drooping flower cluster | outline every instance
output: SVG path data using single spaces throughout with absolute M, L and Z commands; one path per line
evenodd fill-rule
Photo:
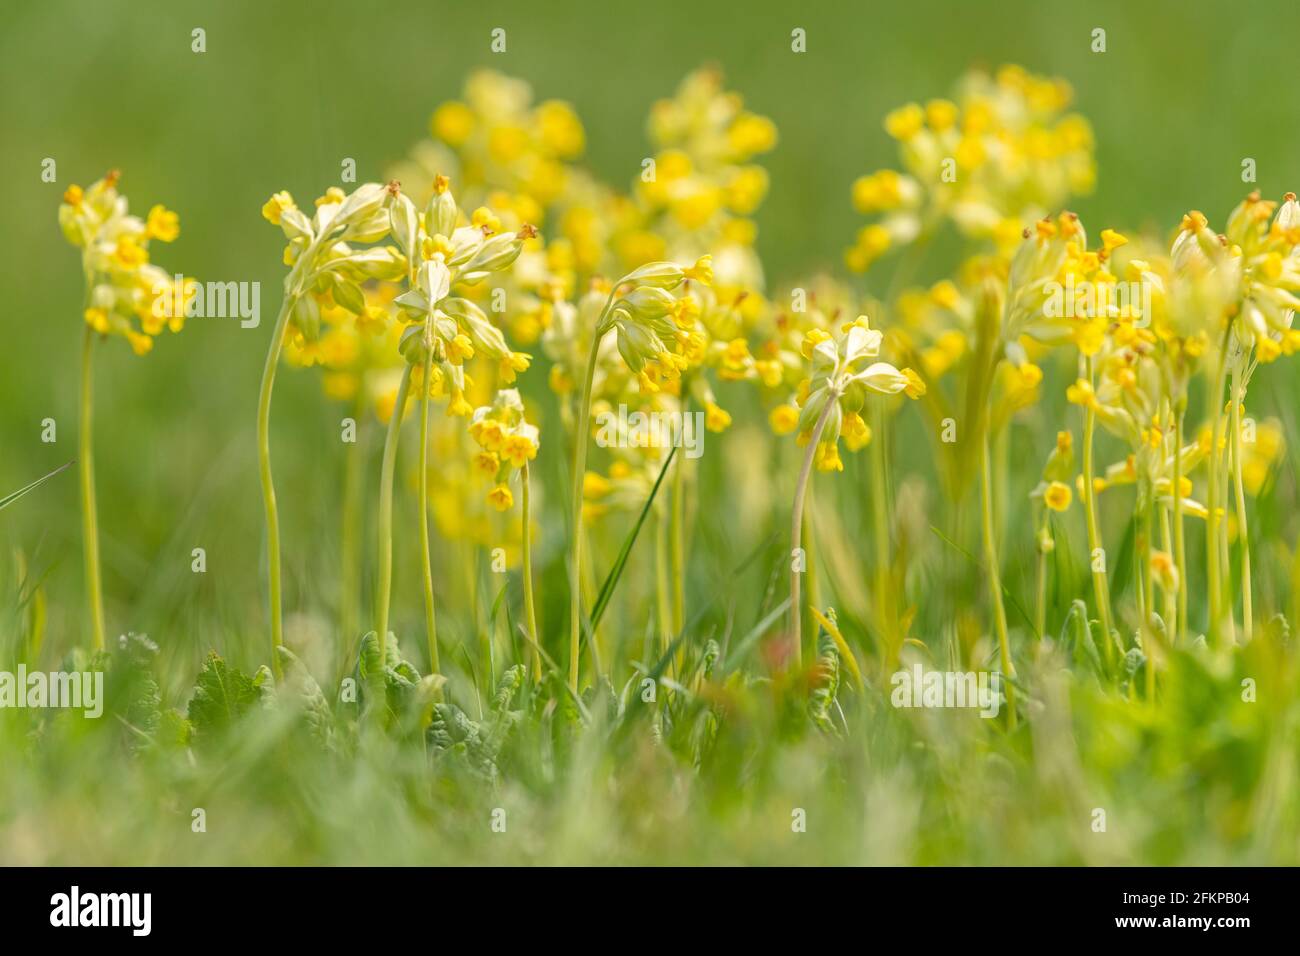
M 433 395 L 449 395 L 448 415 L 467 416 L 473 411 L 465 397 L 464 363 L 478 354 L 497 363 L 498 379 L 508 383 L 529 366 L 531 356 L 511 350 L 504 336 L 475 302 L 456 293 L 512 266 L 527 241 L 537 236 L 534 228 L 526 224 L 513 232 L 498 232 L 476 212 L 468 224 L 460 225 L 461 214 L 445 176 L 438 179 L 432 200 L 422 214 L 396 186 L 390 188 L 393 236 L 412 265 L 412 286 L 394 301 L 407 325 L 401 336 L 400 351 L 414 367 L 422 367 L 425 350 L 432 351 L 432 378 L 423 385 Z
M 376 318 L 362 287 L 373 280 L 396 280 L 406 273 L 407 261 L 402 251 L 391 245 L 380 245 L 389 235 L 389 219 L 385 205 L 385 187 L 376 183 L 365 183 L 349 194 L 334 186 L 315 201 L 315 211 L 311 217 L 299 209 L 289 192 L 276 192 L 261 208 L 264 219 L 280 227 L 288 241 L 283 258 L 291 270 L 285 280 L 286 300 L 292 304 L 286 346 L 291 359 L 298 364 L 315 364 L 324 358 L 322 339 L 322 310 L 337 307 L 351 313 L 362 326 Z
M 509 510 L 514 500 L 510 486 L 511 478 L 537 456 L 540 440 L 538 428 L 525 420 L 523 404 L 517 389 L 502 389 L 496 393 L 493 404 L 475 409 L 468 428 L 469 433 L 480 449 L 474 457 L 474 471 L 492 482 L 492 486 L 487 495 L 487 502 L 500 511 Z
M 798 430 L 800 444 L 816 441 L 815 461 L 820 471 L 844 470 L 837 446 L 841 435 L 851 442 L 864 436 L 868 427 L 860 414 L 868 394 L 895 395 L 903 392 L 910 398 L 920 398 L 925 392 L 924 383 L 911 368 L 899 369 L 889 363 L 873 360 L 879 356 L 882 334 L 872 329 L 866 316 L 859 316 L 855 321 L 844 324 L 835 334 L 818 330 L 810 331 L 804 341 L 804 355 L 811 360 L 811 375 L 800 385 Z
M 173 275 L 150 262 L 150 241 L 171 242 L 180 234 L 178 216 L 161 205 L 154 205 L 144 220 L 129 213 L 127 199 L 116 189 L 120 176 L 115 170 L 85 190 L 74 184 L 65 191 L 59 211 L 59 223 L 68 242 L 82 250 L 83 269 L 88 286 L 84 320 L 96 332 L 104 336 L 115 335 L 125 339 L 137 355 L 145 355 L 152 349 L 154 338 L 166 330 L 177 332 L 183 327 L 194 290 L 193 280 Z

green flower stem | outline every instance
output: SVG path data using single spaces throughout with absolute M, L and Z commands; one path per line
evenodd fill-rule
M 1236 513 L 1238 524 L 1238 536 L 1241 553 L 1241 581 L 1243 628 L 1243 641 L 1250 642 L 1253 631 L 1253 609 L 1250 547 L 1242 467 L 1241 426 L 1241 407 L 1244 402 L 1245 390 L 1240 383 L 1237 375 L 1234 371 L 1232 387 L 1231 423 L 1232 475 L 1234 484 Z
M 583 500 L 583 478 L 585 473 L 591 403 L 591 394 L 601 341 L 606 330 L 601 327 L 609 307 L 608 302 L 596 327 L 585 374 L 579 415 L 574 424 L 575 434 L 572 469 L 570 571 L 570 653 L 568 682 L 570 690 L 576 694 L 578 688 L 581 623 L 581 555 L 583 536 L 582 508 Z
M 94 331 L 88 323 L 84 330 L 82 354 L 80 388 L 79 467 L 85 576 L 88 608 L 91 620 L 91 646 L 93 651 L 103 651 L 105 644 L 105 634 L 93 457 L 93 367 Z
M 887 642 L 886 667 L 892 671 L 901 649 L 897 628 L 898 620 L 894 607 L 890 576 L 890 550 L 891 538 L 888 508 L 888 472 L 885 457 L 885 437 L 887 417 L 883 403 L 877 403 L 878 410 L 872 421 L 876 433 L 871 437 L 869 452 L 871 468 L 873 533 L 875 538 L 875 578 L 876 604 L 882 630 Z
M 1207 629 L 1211 641 L 1217 640 L 1223 620 L 1220 533 L 1220 489 L 1219 448 L 1223 438 L 1223 397 L 1226 385 L 1227 363 L 1227 351 L 1230 331 L 1225 331 L 1219 354 L 1217 369 L 1208 398 L 1210 415 L 1213 423 L 1212 441 L 1207 464 L 1208 475 L 1206 541 L 1209 618 Z
M 1113 663 L 1114 653 L 1111 624 L 1111 613 L 1107 575 L 1104 559 L 1101 570 L 1097 570 L 1094 556 L 1101 546 L 1096 504 L 1096 492 L 1094 484 L 1093 449 L 1096 416 L 1095 409 L 1085 405 L 1082 457 L 1084 488 L 1084 503 L 1090 564 L 1098 613 L 1103 631 L 1103 644 L 1108 665 Z M 1086 379 L 1091 386 L 1093 380 L 1093 362 L 1090 356 L 1085 358 Z
M 436 623 L 436 615 L 429 532 L 428 487 L 428 432 L 430 403 L 429 386 L 432 369 L 432 353 L 431 342 L 426 341 L 421 388 L 420 435 L 420 450 L 418 483 L 419 531 L 423 576 L 425 621 L 431 673 L 440 673 Z M 426 335 L 432 337 L 431 326 L 426 326 Z
M 656 570 L 655 583 L 656 605 L 660 637 L 660 645 L 657 656 L 661 657 L 672 643 L 674 633 L 672 601 L 670 595 L 669 520 L 662 515 L 657 515 L 655 519 L 656 529 Z
M 526 623 L 531 644 L 533 680 L 540 683 L 542 676 L 542 667 L 539 638 L 536 622 L 531 553 L 531 509 L 530 472 L 529 463 L 525 461 L 521 472 L 522 530 L 522 561 L 523 591 Z
M 673 478 L 671 508 L 671 520 L 669 536 L 672 587 L 671 628 L 674 636 L 681 634 L 685 624 L 685 602 L 684 519 L 686 486 L 685 477 L 686 457 L 679 454 L 673 464 Z M 683 415 L 687 414 L 687 402 L 682 402 Z
M 361 498 L 364 456 L 360 433 L 354 441 L 345 445 L 344 480 L 340 541 L 341 558 L 340 575 L 340 626 L 346 651 L 350 649 L 359 625 L 358 594 L 360 590 L 360 570 L 361 566 L 360 543 Z M 352 415 L 359 431 L 364 409 L 360 388 L 352 406 Z M 345 659 L 344 667 L 351 663 Z
M 1146 694 L 1148 702 L 1155 703 L 1155 673 L 1158 637 L 1152 623 L 1152 617 L 1155 613 L 1154 600 L 1154 583 L 1151 559 L 1152 555 L 1154 492 L 1148 475 L 1139 484 L 1139 494 L 1144 499 L 1137 517 L 1140 531 L 1138 587 L 1141 603 L 1140 630 L 1143 640 L 1143 648 L 1146 658 Z
M 1040 640 L 1043 636 L 1046 626 L 1046 596 L 1048 561 L 1048 552 L 1045 546 L 1050 539 L 1050 512 L 1043 506 L 1039 530 L 1035 540 L 1036 562 L 1034 627 L 1036 635 Z
M 257 417 L 257 435 L 260 479 L 267 525 L 268 593 L 270 607 L 272 652 L 270 665 L 277 680 L 282 676 L 278 650 L 282 644 L 282 608 L 280 540 L 278 514 L 270 457 L 269 425 L 272 391 L 290 315 L 297 300 L 297 294 L 286 291 L 273 331 L 261 381 Z
M 1016 697 L 1012 684 L 1006 681 L 1015 677 L 1014 665 L 1010 653 L 1008 631 L 1000 577 L 1000 566 L 995 537 L 992 480 L 988 436 L 986 431 L 982 437 L 980 449 L 980 476 L 981 522 L 986 572 L 988 579 L 1008 709 L 1008 726 L 1012 731 L 1017 727 Z
M 376 597 L 375 630 L 378 638 L 381 661 L 385 660 L 390 606 L 392 571 L 392 523 L 393 480 L 400 429 L 410 386 L 412 365 L 407 364 L 404 368 L 386 434 L 382 461 L 378 512 L 379 572 Z
M 1188 587 L 1183 515 L 1183 497 L 1181 491 L 1182 477 L 1182 464 L 1181 453 L 1183 444 L 1185 400 L 1181 398 L 1175 416 L 1175 452 L 1173 470 L 1173 537 L 1174 559 L 1178 575 L 1177 588 L 1177 606 L 1176 625 L 1173 632 L 1176 641 L 1181 644 L 1185 638 L 1188 614 Z
M 802 668 L 802 621 L 804 610 L 801 604 L 800 588 L 802 572 L 793 568 L 793 562 L 797 560 L 802 545 L 805 499 L 814 458 L 833 405 L 838 401 L 838 395 L 832 390 L 810 436 L 795 489 L 792 512 L 792 543 L 791 558 L 792 562 L 790 612 L 794 665 L 797 670 Z M 804 566 L 808 567 L 806 556 Z

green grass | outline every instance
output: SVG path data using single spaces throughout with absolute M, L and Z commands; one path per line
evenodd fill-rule
M 278 239 L 256 212 L 276 188 L 312 196 L 337 179 L 339 158 L 355 157 L 364 178 L 379 179 L 473 66 L 496 66 L 574 104 L 587 125 L 591 166 L 609 182 L 629 182 L 648 148 L 641 126 L 647 107 L 699 63 L 712 60 L 781 131 L 758 244 L 774 288 L 838 261 L 860 220 L 847 204 L 851 179 L 891 158 L 878 119 L 896 102 L 942 94 L 967 63 L 1012 60 L 1069 78 L 1097 132 L 1099 188 L 1078 206 L 1089 225 L 1164 226 L 1195 205 L 1219 223 L 1241 195 L 1240 159 L 1255 157 L 1266 196 L 1296 187 L 1300 132 L 1286 111 L 1294 73 L 1287 4 L 1253 4 L 1250 20 L 1229 7 L 1162 3 L 1051 9 L 1025 1 L 994 6 L 923 1 L 892 9 L 748 6 L 743 13 L 695 4 L 518 7 L 312 4 L 50 4 L 7 10 L 0 40 L 0 114 L 7 118 L 0 177 L 12 186 L 0 228 L 7 336 L 0 366 L 0 491 L 23 490 L 0 501 L 0 669 L 86 663 L 76 481 L 53 473 L 74 454 L 81 276 L 53 220 L 62 188 L 121 166 L 128 191 L 182 211 L 183 233 L 165 261 L 201 278 L 261 281 L 262 328 L 199 321 L 140 360 L 114 347 L 97 356 L 96 459 L 109 640 L 109 709 L 100 721 L 34 711 L 0 711 L 0 863 L 78 864 L 544 863 L 1225 864 L 1300 862 L 1300 679 L 1287 614 L 1296 531 L 1297 393 L 1287 361 L 1260 370 L 1251 402 L 1284 422 L 1289 457 L 1251 505 L 1258 629 L 1248 647 L 1172 651 L 1154 708 L 1097 660 L 1072 605 L 1090 589 L 1079 509 L 1059 521 L 1044 641 L 1031 635 L 1035 566 L 1027 498 L 1054 429 L 1078 422 L 1058 391 L 1019 416 L 992 457 L 1006 478 L 993 505 L 1023 718 L 1015 732 L 970 712 L 891 707 L 887 648 L 898 623 L 879 616 L 867 454 L 847 456 L 842 476 L 815 476 L 810 498 L 821 606 L 831 606 L 866 682 L 857 687 L 838 651 L 819 647 L 842 674 L 831 700 L 826 669 L 787 673 L 771 663 L 787 606 L 789 510 L 801 450 L 773 439 L 743 385 L 718 388 L 737 423 L 698 463 L 685 578 L 686 626 L 667 655 L 655 652 L 653 512 L 612 519 L 588 548 L 611 673 L 577 702 L 567 692 L 567 463 L 559 409 L 539 365 L 520 385 L 541 416 L 534 563 L 547 680 L 501 700 L 513 666 L 527 663 L 519 573 L 493 574 L 486 553 L 434 538 L 443 688 L 428 683 L 414 495 L 414 421 L 399 456 L 392 623 L 408 662 L 358 663 L 358 634 L 339 631 L 344 456 L 337 425 L 349 409 L 322 399 L 315 373 L 281 368 L 271 429 L 284 538 L 286 642 L 296 656 L 275 693 L 268 691 L 264 538 L 254 440 L 256 386 L 282 275 Z M 888 454 L 899 555 L 888 573 L 914 656 L 930 666 L 997 664 L 973 512 L 951 528 L 921 414 L 908 408 L 890 424 Z M 363 421 L 362 620 L 374 604 L 374 515 L 382 427 Z M 1102 495 L 1102 537 L 1120 552 L 1110 573 L 1116 601 L 1132 581 L 1131 492 Z M 810 32 L 806 59 L 772 66 L 796 24 Z M 488 53 L 488 30 L 507 27 L 510 53 Z M 1088 32 L 1108 28 L 1110 53 L 1089 54 Z M 189 30 L 207 28 L 208 53 L 189 53 Z M 39 181 L 45 156 L 59 160 L 58 185 Z M 1206 614 L 1198 565 L 1190 618 Z M 1043 369 L 1054 383 L 1073 375 L 1066 359 Z M 1097 462 L 1114 462 L 1123 451 L 1101 438 Z M 654 703 L 642 702 L 643 675 L 658 679 Z M 1188 553 L 1201 554 L 1201 530 L 1189 523 Z M 206 549 L 208 571 L 190 570 L 194 547 Z M 345 676 L 356 680 L 357 702 L 339 699 Z M 43 419 L 56 420 L 57 442 L 41 441 Z

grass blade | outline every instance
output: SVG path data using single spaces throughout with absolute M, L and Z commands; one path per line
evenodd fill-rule
M 0 499 L 0 511 L 12 504 L 25 495 L 75 463 L 74 459 L 57 468 L 44 476 L 35 480 L 24 487 Z
M 588 629 L 588 636 L 598 624 L 612 596 L 626 564 L 628 557 L 646 519 L 677 450 L 675 445 L 671 450 L 633 527 L 624 541 L 617 557 L 602 585 L 592 609 Z

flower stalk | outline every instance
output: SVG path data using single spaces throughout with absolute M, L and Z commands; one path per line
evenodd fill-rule
M 385 661 L 390 608 L 392 573 L 393 480 L 400 430 L 410 386 L 413 366 L 408 363 L 404 366 L 394 405 L 388 424 L 382 458 L 378 512 L 379 567 L 374 624 L 380 648 L 380 659 Z
M 79 460 L 80 490 L 83 531 L 83 547 L 88 611 L 91 623 L 91 651 L 102 651 L 105 646 L 105 636 L 96 498 L 93 459 L 93 354 L 95 333 L 90 325 L 85 325 L 81 363 L 80 397 Z

